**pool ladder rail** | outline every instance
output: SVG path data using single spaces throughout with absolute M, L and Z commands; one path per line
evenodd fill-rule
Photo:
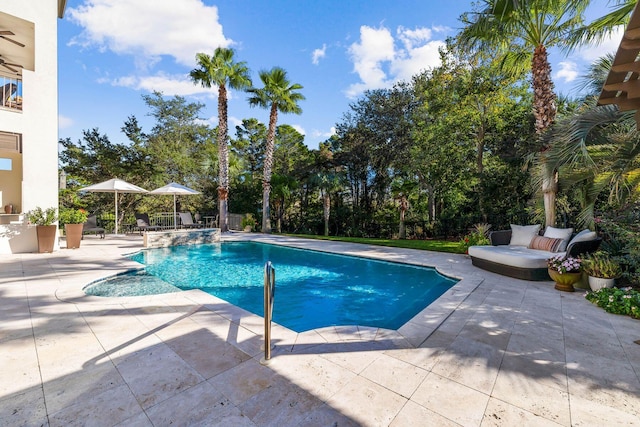
M 264 345 L 263 343 L 264 351 L 264 356 L 259 362 L 264 365 L 270 363 L 272 346 L 271 341 L 271 329 L 273 306 L 276 285 L 275 284 L 275 269 L 270 261 L 266 261 L 264 268 Z

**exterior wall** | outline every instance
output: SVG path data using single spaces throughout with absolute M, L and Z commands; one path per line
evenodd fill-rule
M 22 171 L 22 155 L 17 152 L 8 152 L 0 151 L 0 157 L 10 159 L 12 163 L 12 171 L 0 170 L 0 213 L 4 212 L 4 206 L 8 204 L 12 204 L 14 209 L 18 213 L 22 211 L 21 202 L 21 191 L 22 182 L 21 177 L 23 176 Z
M 0 11 L 27 21 L 34 24 L 35 47 L 34 51 L 35 71 L 22 70 L 23 90 L 23 107 L 22 112 L 0 110 L 0 130 L 22 134 L 22 168 L 21 199 L 19 203 L 12 202 L 24 213 L 38 206 L 43 208 L 58 207 L 58 78 L 57 55 L 57 22 L 59 2 L 52 0 L 1 0 Z M 28 252 L 37 251 L 37 242 L 30 226 L 23 224 L 24 232 L 19 231 L 20 227 L 13 227 L 11 234 L 14 248 L 19 248 L 19 252 Z M 6 231 L 0 230 L 0 240 L 7 239 Z M 0 253 L 8 246 L 0 242 Z M 7 192 L 5 188 L 3 197 L 7 202 Z

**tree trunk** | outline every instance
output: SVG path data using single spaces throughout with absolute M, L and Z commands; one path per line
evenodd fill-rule
M 263 175 L 263 208 L 262 231 L 264 233 L 271 233 L 271 228 L 269 202 L 271 186 L 270 182 L 272 173 L 276 126 L 277 120 L 277 107 L 274 102 L 271 107 L 269 123 L 265 151 Z
M 218 97 L 218 114 L 219 120 L 217 140 L 218 144 L 219 168 L 219 184 L 218 188 L 219 206 L 219 225 L 222 233 L 228 231 L 228 205 L 229 181 L 229 168 L 227 138 L 227 93 L 225 85 L 220 85 Z
M 327 236 L 329 235 L 329 230 L 330 208 L 330 195 L 328 191 L 325 191 L 323 195 L 323 207 L 324 229 L 324 235 Z
M 548 56 L 545 46 L 540 45 L 535 48 L 532 63 L 532 83 L 534 95 L 534 115 L 536 120 L 535 127 L 536 133 L 540 135 L 554 122 L 556 114 L 556 96 L 554 92 L 554 87 L 551 77 L 551 67 L 548 61 Z M 557 185 L 557 172 L 549 169 L 543 153 L 542 158 L 543 163 L 542 167 L 543 179 L 542 189 L 545 209 L 545 226 L 555 226 Z M 543 152 L 549 147 L 543 147 Z
M 479 130 L 477 134 L 477 156 L 476 160 L 477 164 L 477 170 L 479 183 L 478 186 L 478 200 L 479 210 L 485 223 L 487 220 L 487 215 L 485 211 L 484 194 L 484 187 L 483 182 L 484 178 L 483 173 L 484 170 L 483 161 L 484 148 L 486 143 L 485 138 L 486 130 L 484 119 L 483 119 Z
M 223 187 L 218 187 L 219 216 L 219 227 L 221 232 L 225 232 L 229 230 L 228 225 L 228 214 L 227 216 L 228 208 L 228 194 Z
M 270 210 L 269 198 L 270 196 L 270 185 L 266 184 L 268 185 L 263 185 L 263 205 L 262 232 L 265 233 L 271 233 Z
M 546 162 L 543 165 L 543 181 L 542 185 L 543 197 L 545 212 L 545 226 L 556 226 L 556 198 L 558 186 L 557 183 L 558 177 L 556 171 L 552 170 Z
M 432 185 L 427 185 L 426 187 L 428 194 L 428 216 L 430 224 L 434 225 L 436 218 L 436 202 L 435 197 L 434 190 Z
M 408 208 L 408 202 L 405 196 L 402 196 L 400 202 L 400 217 L 399 234 L 399 238 L 402 239 L 406 239 L 405 217 L 405 213 Z
M 281 201 L 276 201 L 275 205 L 276 213 L 276 229 L 277 233 L 281 233 L 282 231 L 282 219 L 284 212 L 283 213 L 284 207 L 284 202 L 283 200 Z

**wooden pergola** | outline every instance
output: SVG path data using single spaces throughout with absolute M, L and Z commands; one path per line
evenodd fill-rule
M 616 54 L 611 68 L 598 101 L 598 105 L 617 105 L 621 111 L 637 110 L 635 117 L 636 123 L 640 129 L 640 62 L 638 57 L 640 52 L 640 12 L 638 12 L 638 4 L 636 4 Z

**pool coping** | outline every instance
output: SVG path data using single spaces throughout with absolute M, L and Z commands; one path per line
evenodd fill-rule
M 392 335 L 397 335 L 407 342 L 400 347 L 420 347 L 431 335 L 465 300 L 485 279 L 481 277 L 466 277 L 462 269 L 456 270 L 455 266 L 465 259 L 465 255 L 449 254 L 411 249 L 393 248 L 356 243 L 319 241 L 288 236 L 245 233 L 224 233 L 220 243 L 248 241 L 350 256 L 382 261 L 432 268 L 444 276 L 456 279 L 458 282 L 396 330 L 358 325 L 346 325 L 330 326 L 298 333 L 273 321 L 274 335 L 286 336 L 294 343 L 299 342 L 299 336 L 319 334 L 328 342 L 342 341 L 350 335 L 362 340 L 364 334 L 375 341 L 378 336 L 385 339 Z M 86 295 L 82 289 L 99 280 L 145 269 L 138 262 L 127 260 L 131 265 L 115 273 L 91 281 L 78 288 L 56 289 L 55 296 L 59 301 L 73 304 L 108 305 L 134 304 L 143 301 L 147 302 L 162 301 L 168 295 L 177 294 L 199 304 L 230 321 L 241 324 L 257 335 L 264 335 L 263 318 L 231 303 L 200 290 L 192 290 L 143 296 L 105 297 Z M 392 255 L 405 255 L 409 260 L 388 259 Z M 399 344 L 396 340 L 390 340 L 387 348 L 397 348 Z M 137 251 L 122 253 L 123 258 L 147 248 Z

